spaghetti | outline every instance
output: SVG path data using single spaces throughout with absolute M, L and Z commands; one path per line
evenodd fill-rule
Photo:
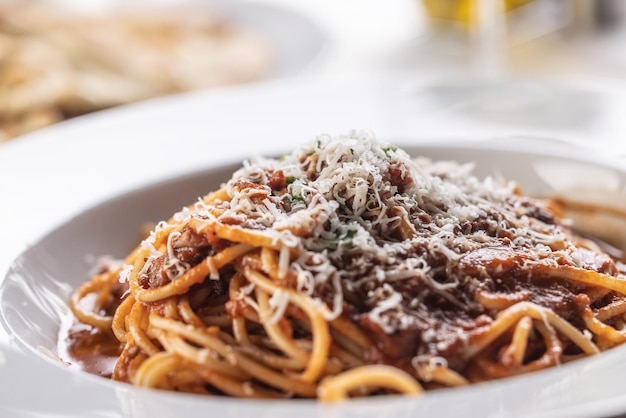
M 113 352 L 114 367 L 105 374 L 116 380 L 150 388 L 241 397 L 338 399 L 390 393 L 419 394 L 428 389 L 457 386 L 539 370 L 606 350 L 626 340 L 626 279 L 618 263 L 595 243 L 572 232 L 555 202 L 527 197 L 513 183 L 474 177 L 469 166 L 411 158 L 405 152 L 361 132 L 339 136 L 322 136 L 279 159 L 259 158 L 244 164 L 221 189 L 209 194 L 159 224 L 123 262 L 109 265 L 76 290 L 69 301 L 77 326 L 85 332 L 69 332 L 69 352 L 96 356 L 106 349 Z

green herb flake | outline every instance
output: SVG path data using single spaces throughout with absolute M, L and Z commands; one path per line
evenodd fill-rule
M 391 154 L 396 152 L 398 148 L 396 146 L 390 145 L 389 146 L 381 147 L 382 151 L 384 152 L 387 157 L 387 158 L 391 158 L 392 156 Z
M 337 238 L 324 240 L 327 244 L 331 246 L 348 245 L 352 243 L 353 239 L 357 232 L 356 230 L 348 230 L 345 234 L 335 237 Z
M 307 204 L 307 202 L 305 198 L 303 196 L 299 195 L 295 195 L 293 196 L 292 197 L 292 201 L 297 201 L 301 202 L 305 204 Z

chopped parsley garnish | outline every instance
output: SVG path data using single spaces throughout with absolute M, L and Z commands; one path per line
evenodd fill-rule
M 391 158 L 392 156 L 391 154 L 396 152 L 398 148 L 395 146 L 390 145 L 388 146 L 381 147 L 382 151 L 384 152 L 387 157 L 387 158 Z
M 294 201 L 298 201 L 306 205 L 307 203 L 307 201 L 303 196 L 299 195 L 293 195 L 295 196 L 291 196 L 291 200 Z
M 294 202 L 300 202 L 306 205 L 309 203 L 307 201 L 303 196 L 299 195 L 292 195 L 286 194 L 281 197 L 281 198 L 284 202 L 285 201 L 290 204 L 294 204 Z
M 357 232 L 356 230 L 348 230 L 345 234 L 337 236 L 336 238 L 332 239 L 327 239 L 323 240 L 327 245 L 335 247 L 336 246 L 343 245 L 347 245 L 352 243 L 353 239 Z

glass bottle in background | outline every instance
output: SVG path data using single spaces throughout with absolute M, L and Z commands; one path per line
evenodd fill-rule
M 573 39 L 571 34 L 579 30 L 576 18 L 588 14 L 575 6 L 577 2 L 594 2 L 589 0 L 421 0 L 433 31 L 432 44 L 438 45 L 437 37 L 456 41 L 444 43 L 449 47 L 455 44 L 461 65 L 447 70 L 429 89 L 430 96 L 444 112 L 462 115 L 466 121 L 473 121 L 517 129 L 535 129 L 557 135 L 571 130 L 574 125 L 581 131 L 590 127 L 598 112 L 597 101 L 583 92 L 558 84 L 563 65 L 558 58 Z
M 564 28 L 572 21 L 573 4 L 578 0 L 422 0 L 423 8 L 435 37 L 447 38 L 446 44 L 450 46 L 450 39 L 454 39 L 458 54 L 468 56 L 469 70 L 480 76 L 490 77 L 501 75 L 508 70 L 508 58 L 510 49 Z

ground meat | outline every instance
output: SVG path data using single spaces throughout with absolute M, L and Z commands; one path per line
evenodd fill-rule
M 213 238 L 214 244 L 210 243 L 210 237 L 205 234 L 197 232 L 187 225 L 181 230 L 179 235 L 173 237 L 171 243 L 172 250 L 176 258 L 188 268 L 195 266 L 212 253 L 214 249 L 213 246 L 219 244 L 217 240 Z M 166 253 L 151 261 L 147 269 L 139 278 L 139 283 L 144 289 L 160 287 L 170 282 L 172 275 L 176 273 L 170 261 L 170 256 Z
M 272 175 L 269 180 L 269 186 L 275 191 L 282 191 L 287 188 L 287 183 L 286 179 L 282 170 L 276 170 Z
M 164 267 L 164 264 L 168 257 L 164 255 L 153 260 L 145 272 L 139 276 L 139 283 L 141 287 L 145 289 L 152 288 L 160 287 L 170 282 L 169 278 Z
M 200 261 L 208 256 L 212 248 L 206 235 L 197 232 L 187 225 L 181 231 L 180 235 L 172 240 L 172 247 L 177 258 L 182 261 L 193 266 L 199 263 Z

